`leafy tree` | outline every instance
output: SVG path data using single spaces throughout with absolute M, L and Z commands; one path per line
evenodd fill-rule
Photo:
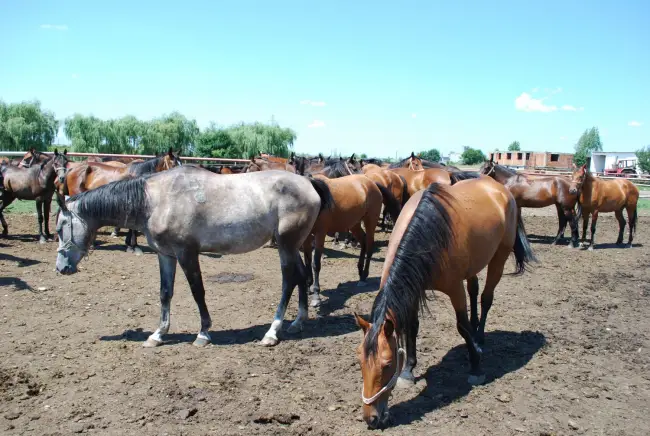
M 439 162 L 441 158 L 441 153 L 436 149 L 434 148 L 429 150 L 418 153 L 418 156 L 422 158 L 423 159 L 434 162 Z
M 52 144 L 58 131 L 59 123 L 55 118 L 53 113 L 42 109 L 39 101 L 25 102 L 10 104 L 0 101 L 0 149 L 11 151 L 26 151 L 33 147 L 39 150 L 46 150 L 48 146 Z
M 585 164 L 590 156 L 592 151 L 602 151 L 603 146 L 600 138 L 598 128 L 593 126 L 591 129 L 587 129 L 581 136 L 575 147 L 574 163 L 579 166 Z
M 359 153 L 359 158 L 362 159 L 367 159 L 368 157 L 366 153 L 361 153 L 360 155 Z
M 461 156 L 464 164 L 468 165 L 472 165 L 480 163 L 485 161 L 485 156 L 481 150 L 472 148 L 466 146 Z
M 644 173 L 650 173 L 650 145 L 646 146 L 646 147 L 636 151 L 637 161 L 638 159 L 638 165 Z
M 211 123 L 211 125 L 200 133 L 197 138 L 196 151 L 196 156 L 215 157 L 232 157 L 238 154 L 233 139 L 225 129 L 219 129 L 215 123 Z
M 513 141 L 508 147 L 508 151 L 519 151 L 521 150 L 520 143 L 517 141 Z

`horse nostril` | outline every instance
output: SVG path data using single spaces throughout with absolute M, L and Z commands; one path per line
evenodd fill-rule
M 374 416 L 371 416 L 367 419 L 367 423 L 368 427 L 372 429 L 376 429 L 378 427 L 379 421 L 379 416 L 377 415 L 372 415 Z

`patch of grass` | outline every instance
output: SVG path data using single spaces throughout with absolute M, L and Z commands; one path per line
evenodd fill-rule
M 9 205 L 3 212 L 10 213 L 24 214 L 29 213 L 36 213 L 35 201 L 28 201 L 14 200 L 14 202 Z
M 639 190 L 644 191 L 650 191 L 650 185 L 636 185 Z
M 637 205 L 637 209 L 650 209 L 650 199 L 644 198 L 643 199 L 639 199 Z

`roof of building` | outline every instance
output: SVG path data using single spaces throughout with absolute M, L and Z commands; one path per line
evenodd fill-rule
M 632 154 L 636 155 L 636 152 L 630 151 L 592 151 L 591 155 L 606 155 L 625 154 Z
M 575 153 L 560 152 L 550 151 L 540 151 L 520 150 L 497 150 L 489 153 L 529 153 L 550 154 L 572 155 Z

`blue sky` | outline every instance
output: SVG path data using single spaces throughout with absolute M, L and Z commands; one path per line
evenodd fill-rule
M 62 119 L 76 112 L 107 118 L 131 114 L 145 120 L 176 110 L 206 126 L 211 120 L 223 125 L 241 121 L 276 121 L 297 131 L 296 149 L 301 152 L 363 152 L 375 156 L 393 156 L 434 147 L 446 154 L 468 145 L 490 151 L 518 139 L 525 150 L 570 151 L 584 129 L 598 126 L 606 150 L 632 151 L 650 143 L 650 1 L 486 1 L 251 1 L 156 1 L 0 0 L 0 98 L 8 102 L 36 99 Z

